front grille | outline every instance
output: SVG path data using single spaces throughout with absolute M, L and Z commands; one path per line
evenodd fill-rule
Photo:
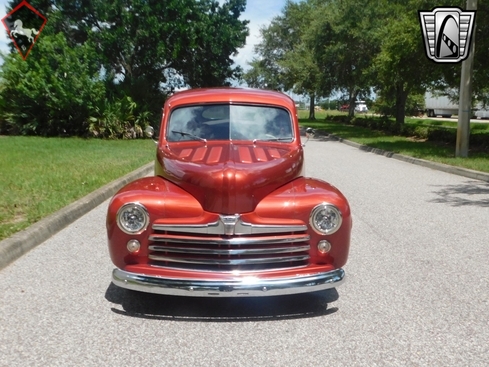
M 218 271 L 226 272 L 233 271 L 259 271 L 307 266 L 309 258 L 309 236 L 306 231 L 307 226 L 254 226 L 250 224 L 239 222 L 234 228 L 248 228 L 247 233 L 236 234 L 236 230 L 230 231 L 229 223 L 225 229 L 215 230 L 220 224 L 213 223 L 208 226 L 189 226 L 153 225 L 153 233 L 149 238 L 149 263 L 154 266 L 175 268 L 191 270 Z M 208 228 L 214 228 L 210 232 Z

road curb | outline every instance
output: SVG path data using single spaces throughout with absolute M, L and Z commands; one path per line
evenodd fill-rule
M 441 171 L 465 177 L 482 181 L 489 182 L 489 173 L 482 172 L 459 167 L 444 164 L 407 156 L 364 145 L 335 136 L 330 133 L 327 137 L 323 136 L 314 137 L 318 140 L 323 140 L 326 138 L 330 140 L 338 141 L 361 150 L 406 162 Z
M 151 173 L 154 168 L 154 163 L 151 162 L 120 178 L 115 180 L 45 218 L 44 218 L 25 229 L 0 242 L 0 270 L 4 268 L 23 255 L 46 240 L 65 227 L 73 222 L 111 197 L 122 187 L 128 183 L 138 178 L 143 177 Z

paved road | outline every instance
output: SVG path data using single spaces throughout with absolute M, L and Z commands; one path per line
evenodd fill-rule
M 487 366 L 489 357 L 489 184 L 459 177 L 365 152 L 337 142 L 308 141 L 306 148 L 307 174 L 328 180 L 344 191 L 352 206 L 354 221 L 350 261 L 346 267 L 348 281 L 338 289 L 319 294 L 262 299 L 198 299 L 145 295 L 130 295 L 110 284 L 111 264 L 107 253 L 104 229 L 105 203 L 0 272 L 0 366 L 362 366 Z

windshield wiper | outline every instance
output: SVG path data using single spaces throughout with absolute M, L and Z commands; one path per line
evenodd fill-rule
M 177 131 L 173 130 L 170 132 L 177 134 L 179 134 L 183 136 L 188 136 L 195 139 L 195 140 L 199 140 L 205 142 L 206 144 L 207 140 L 204 138 L 202 138 L 191 133 L 182 131 Z
M 255 139 L 253 140 L 254 142 L 259 141 L 292 141 L 293 138 L 291 137 L 283 137 L 279 138 L 275 138 L 259 139 Z

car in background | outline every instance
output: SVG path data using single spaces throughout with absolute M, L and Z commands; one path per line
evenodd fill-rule
M 368 112 L 368 108 L 365 101 L 356 101 L 355 107 L 355 111 L 357 112 L 364 113 Z
M 154 175 L 131 182 L 114 195 L 109 205 L 106 222 L 110 257 L 115 267 L 111 280 L 117 286 L 136 291 L 181 296 L 230 297 L 271 296 L 319 291 L 341 285 L 345 275 L 343 268 L 348 258 L 352 220 L 348 201 L 338 189 L 324 181 L 304 176 L 304 156 L 296 109 L 292 99 L 280 92 L 233 88 L 188 90 L 174 94 L 165 103 L 157 143 Z
M 368 112 L 368 108 L 365 101 L 356 101 L 354 111 L 357 112 L 365 113 Z M 339 111 L 346 112 L 348 112 L 351 105 L 345 104 L 339 108 Z

